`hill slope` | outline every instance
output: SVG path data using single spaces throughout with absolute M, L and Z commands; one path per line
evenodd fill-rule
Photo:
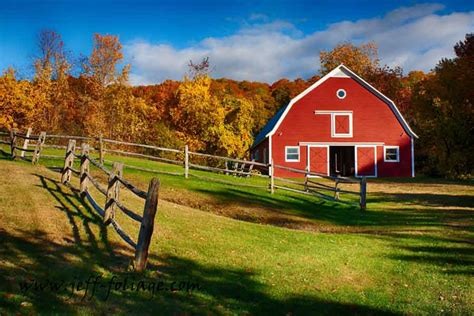
M 369 220 L 365 224 L 373 229 L 363 234 L 350 233 L 342 229 L 330 233 L 306 232 L 240 221 L 191 208 L 161 199 L 157 219 L 149 270 L 143 274 L 128 272 L 126 268 L 132 253 L 110 228 L 104 228 L 99 217 L 71 190 L 58 183 L 59 175 L 47 168 L 3 159 L 0 163 L 0 298 L 0 312 L 96 314 L 112 312 L 122 314 L 133 312 L 147 314 L 184 312 L 225 314 L 230 313 L 267 313 L 286 314 L 350 312 L 363 313 L 469 313 L 472 306 L 472 278 L 473 254 L 472 209 L 449 199 L 431 215 L 424 206 L 411 201 L 403 201 L 404 205 L 410 204 L 414 224 L 403 223 L 403 231 L 394 231 L 379 218 L 380 226 Z M 137 236 L 138 226 L 119 217 L 123 227 L 133 236 Z M 149 291 L 124 289 L 125 279 L 129 287 L 134 282 L 143 281 Z M 92 286 L 85 290 L 87 280 L 95 280 L 99 274 L 98 285 L 92 293 Z M 137 210 L 142 205 L 128 196 L 122 196 Z M 341 224 L 328 218 L 326 225 L 340 228 Z M 382 214 L 389 222 L 394 216 L 388 211 Z M 153 282 L 162 289 L 151 292 Z M 473 199 L 470 193 L 458 198 Z M 133 180 L 146 182 L 137 175 Z M 164 185 L 164 197 L 169 196 Z M 402 221 L 397 217 L 398 227 Z

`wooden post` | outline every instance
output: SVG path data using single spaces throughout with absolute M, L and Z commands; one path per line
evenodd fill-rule
M 74 159 L 74 154 L 76 142 L 75 140 L 69 140 L 69 142 L 66 150 L 64 166 L 62 172 L 61 182 L 65 184 L 69 183 L 71 179 L 72 173 L 73 172 L 69 169 L 73 167 Z
M 10 131 L 10 138 L 11 154 L 11 158 L 14 159 L 15 159 L 16 155 L 15 151 L 16 139 L 16 130 L 12 128 Z
M 305 175 L 304 189 L 307 193 L 308 191 L 308 182 L 309 174 L 309 170 L 308 165 L 305 169 L 306 172 Z
M 154 226 L 154 221 L 158 206 L 158 200 L 160 183 L 158 178 L 152 178 L 149 184 L 149 186 L 143 214 L 143 218 L 141 223 L 135 255 L 135 259 L 134 266 L 137 271 L 143 271 L 146 267 L 150 243 L 153 232 Z
M 85 143 L 82 143 L 81 150 L 81 155 L 80 176 L 80 193 L 82 194 L 87 192 L 89 179 L 88 179 L 87 175 L 89 172 L 89 161 L 88 157 L 90 152 L 89 145 Z
M 185 145 L 184 154 L 184 172 L 185 178 L 188 178 L 189 174 L 189 148 L 187 144 Z
M 112 168 L 111 172 L 109 176 L 106 201 L 104 211 L 104 223 L 107 225 L 111 223 L 115 216 L 115 211 L 116 205 L 115 201 L 119 201 L 120 181 L 117 179 L 122 177 L 123 165 L 122 163 L 114 162 Z
M 361 180 L 360 185 L 360 206 L 361 210 L 365 210 L 366 208 L 366 194 L 367 184 L 366 179 L 364 176 Z
M 34 153 L 33 154 L 32 160 L 32 164 L 37 164 L 39 160 L 40 156 L 45 140 L 46 136 L 46 132 L 41 132 L 37 141 Z
M 27 138 L 24 139 L 23 147 L 21 148 L 25 149 L 29 149 L 28 148 L 29 139 L 28 138 L 30 135 L 32 131 L 32 129 L 33 128 L 29 127 L 26 133 L 26 136 Z M 25 151 L 21 151 L 20 157 L 21 155 L 22 159 L 25 155 Z
M 336 178 L 335 183 L 335 187 L 334 198 L 335 200 L 339 200 L 339 191 L 338 184 L 339 186 L 339 182 Z
M 103 137 L 101 133 L 100 135 L 99 138 L 99 160 L 101 165 L 105 164 L 104 163 L 105 148 L 104 147 Z
M 272 159 L 270 164 L 269 165 L 270 182 L 270 193 L 273 194 L 274 194 L 274 172 L 273 159 Z
M 253 166 L 254 168 L 254 164 L 250 164 L 248 171 L 247 177 L 251 177 Z M 255 162 L 255 159 L 250 160 L 253 162 Z

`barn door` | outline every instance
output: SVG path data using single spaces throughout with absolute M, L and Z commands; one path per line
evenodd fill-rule
M 356 176 L 363 177 L 363 176 L 370 177 L 376 177 L 377 175 L 376 147 L 377 146 L 356 146 L 355 148 L 356 154 L 355 152 L 356 168 Z
M 329 175 L 329 146 L 309 146 L 309 172 L 317 173 L 325 175 Z

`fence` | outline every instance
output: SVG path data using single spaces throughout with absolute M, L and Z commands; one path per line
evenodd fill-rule
M 93 207 L 103 218 L 106 225 L 111 224 L 120 237 L 135 250 L 135 255 L 134 266 L 137 271 L 141 271 L 145 269 L 147 261 L 149 247 L 153 233 L 155 216 L 157 211 L 158 203 L 158 195 L 160 183 L 157 178 L 152 178 L 149 184 L 147 193 L 139 189 L 123 178 L 123 165 L 117 162 L 113 163 L 112 170 L 108 170 L 99 162 L 90 157 L 90 149 L 88 143 L 83 143 L 80 154 L 75 154 L 76 144 L 76 140 L 69 140 L 64 161 L 64 166 L 61 173 L 61 182 L 69 185 L 73 174 L 78 175 L 80 180 L 80 192 L 90 203 Z M 128 208 L 119 200 L 121 184 L 140 198 L 146 200 L 142 217 Z M 132 238 L 124 231 L 115 219 L 115 213 L 117 208 L 130 218 L 140 223 L 140 228 L 137 242 L 134 242 Z M 107 189 L 101 186 L 98 180 L 91 175 L 90 170 L 90 163 L 108 175 Z M 89 183 L 92 183 L 97 190 L 105 196 L 105 204 L 103 209 L 92 196 L 89 191 Z M 75 157 L 80 159 L 80 170 L 73 169 Z
M 6 144 L 10 145 L 11 156 L 14 160 L 17 156 L 16 151 L 20 151 L 20 157 L 23 159 L 27 159 L 27 156 L 24 154 L 29 152 L 33 153 L 30 161 L 34 164 L 38 163 L 40 157 L 41 151 L 45 141 L 46 133 L 42 132 L 38 135 L 31 135 L 32 129 L 28 128 L 27 132 L 24 134 L 17 132 L 14 128 L 10 132 L 10 138 L 9 142 L 4 140 L 0 140 L 0 143 Z M 23 139 L 23 143 L 21 147 L 18 146 L 17 141 L 19 139 Z M 35 144 L 30 144 L 30 141 L 35 141 Z M 35 149 L 29 149 L 32 145 Z M 5 135 L 5 133 L 2 134 Z
M 95 147 L 90 147 L 90 151 L 95 151 L 98 155 L 99 162 L 102 166 L 104 162 L 113 163 L 113 161 L 105 159 L 107 154 L 135 157 L 181 166 L 181 171 L 160 170 L 136 166 L 131 164 L 122 164 L 127 168 L 154 173 L 188 177 L 235 186 L 250 187 L 259 189 L 268 190 L 273 194 L 277 190 L 281 190 L 314 196 L 339 203 L 358 205 L 362 209 L 366 209 L 366 201 L 367 183 L 365 178 L 358 179 L 342 177 L 335 177 L 319 174 L 305 170 L 297 169 L 279 165 L 226 157 L 190 151 L 187 145 L 182 149 L 165 148 L 146 144 L 141 144 L 104 138 L 102 136 L 92 137 L 61 135 L 47 135 L 48 141 L 55 144 L 47 143 L 41 147 L 50 148 L 66 148 L 65 144 L 60 146 L 56 141 L 67 140 L 78 140 L 95 143 Z M 269 182 L 265 184 L 251 183 L 243 179 L 239 181 L 228 181 L 228 179 L 219 179 L 200 173 L 194 173 L 193 170 L 198 170 L 244 178 L 260 177 L 267 178 Z M 289 171 L 296 174 L 304 175 L 304 182 L 275 176 L 275 170 L 279 169 Z M 357 196 L 360 201 L 356 202 L 352 199 L 342 199 L 347 195 Z M 341 187 L 347 185 L 357 188 L 350 190 Z M 63 156 L 42 155 L 49 158 L 58 158 Z M 326 182 L 315 181 L 315 177 Z

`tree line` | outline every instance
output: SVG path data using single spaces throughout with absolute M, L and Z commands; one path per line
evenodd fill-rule
M 101 134 L 110 138 L 169 147 L 181 147 L 188 143 L 190 150 L 241 158 L 247 157 L 255 135 L 277 111 L 294 97 L 319 79 L 318 75 L 308 79 L 281 79 L 271 84 L 258 82 L 211 78 L 208 57 L 197 63 L 190 61 L 188 70 L 181 81 L 167 80 L 159 84 L 144 86 L 130 86 L 129 81 L 130 65 L 119 67 L 123 61 L 122 46 L 117 36 L 94 34 L 93 48 L 90 56 L 80 56 L 74 64 L 78 70 L 73 71 L 72 60 L 59 34 L 53 31 L 42 31 L 38 39 L 38 55 L 34 62 L 34 76 L 31 80 L 17 78 L 14 68 L 6 69 L 0 79 L 0 129 L 31 126 L 36 130 L 44 130 L 49 132 L 90 136 Z M 320 76 L 325 74 L 342 62 L 394 101 L 410 125 L 420 137 L 416 144 L 416 162 L 418 171 L 430 175 L 450 177 L 470 177 L 473 173 L 473 134 L 474 118 L 472 108 L 474 88 L 474 35 L 468 33 L 465 38 L 454 46 L 455 58 L 440 60 L 431 72 L 412 71 L 405 75 L 401 67 L 390 67 L 380 64 L 376 43 L 356 45 L 348 42 L 339 44 L 331 50 L 320 52 Z

